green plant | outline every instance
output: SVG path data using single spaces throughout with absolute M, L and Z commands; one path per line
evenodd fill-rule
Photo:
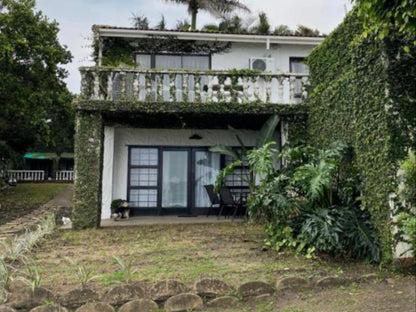
M 84 264 L 83 264 L 79 266 L 77 272 L 77 278 L 81 286 L 81 288 L 85 288 L 89 282 L 99 277 L 98 275 L 94 275 L 94 272 L 92 268 L 87 266 Z
M 3 289 L 9 292 L 11 284 L 14 279 L 14 276 L 15 272 L 12 266 L 6 263 L 4 260 L 0 259 L 0 292 L 2 288 Z
M 116 199 L 111 202 L 111 207 L 110 205 L 111 212 L 112 214 L 117 212 L 122 206 L 123 204 L 127 203 L 127 201 L 122 199 Z
M 134 265 L 134 257 L 130 256 L 127 260 L 123 260 L 123 259 L 119 257 L 113 256 L 117 263 L 121 272 L 123 272 L 123 278 L 126 283 L 130 283 L 132 280 L 134 276 L 138 271 L 138 270 L 133 267 Z
M 42 282 L 42 275 L 40 271 L 38 266 L 30 264 L 26 264 L 25 271 L 24 275 L 19 277 L 19 279 L 31 288 L 32 292 L 36 292 L 34 291 L 41 286 Z
M 264 161 L 262 165 L 263 168 L 258 169 L 264 170 L 265 161 L 269 158 L 270 153 L 274 151 L 271 147 L 272 144 L 267 144 L 272 141 L 276 128 L 280 120 L 279 115 L 272 115 L 265 123 L 260 130 L 256 138 L 256 144 L 255 149 L 259 149 L 264 148 L 258 153 L 253 152 L 252 160 L 254 165 L 254 160 L 259 159 L 263 156 L 262 160 Z M 239 152 L 230 146 L 215 146 L 209 149 L 212 152 L 217 152 L 226 155 L 231 156 L 233 160 L 241 164 L 247 161 L 249 153 L 249 149 L 245 145 L 242 139 L 236 134 L 236 138 L 240 145 L 241 149 Z M 252 167 L 251 167 L 245 179 L 248 183 L 251 195 L 254 192 L 256 180 L 255 179 L 255 174 Z M 223 169 L 223 171 L 219 180 L 216 184 L 218 187 L 225 179 L 225 175 L 232 173 L 232 168 L 238 165 L 237 163 L 227 168 Z

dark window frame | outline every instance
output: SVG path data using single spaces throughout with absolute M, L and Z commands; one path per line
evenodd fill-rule
M 183 69 L 183 57 L 186 56 L 203 56 L 208 57 L 208 67 L 210 67 L 206 70 L 211 70 L 212 68 L 212 54 L 207 54 L 195 53 L 197 54 L 191 53 L 180 53 L 166 52 L 150 53 L 142 51 L 140 51 L 134 53 L 134 61 L 136 61 L 136 55 L 150 55 L 151 59 L 151 69 L 155 69 L 156 61 L 156 56 L 158 55 L 177 56 L 181 56 L 181 68 L 179 69 Z

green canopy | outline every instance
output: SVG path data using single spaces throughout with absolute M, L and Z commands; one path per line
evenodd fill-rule
M 34 152 L 30 153 L 26 153 L 24 156 L 24 158 L 29 159 L 48 159 L 53 160 L 51 159 L 66 158 L 74 158 L 74 154 L 72 153 L 62 153 L 60 157 L 55 153 L 39 153 Z

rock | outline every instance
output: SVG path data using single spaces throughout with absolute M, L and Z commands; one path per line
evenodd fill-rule
M 115 309 L 110 305 L 105 303 L 99 302 L 90 302 L 92 303 L 88 303 L 78 308 L 75 312 L 115 312 Z
M 372 282 L 378 279 L 378 278 L 377 274 L 373 273 L 369 273 L 371 274 L 366 274 L 359 277 L 358 280 L 359 283 L 370 282 Z
M 167 312 L 179 312 L 198 311 L 202 310 L 203 306 L 203 302 L 201 298 L 197 295 L 189 293 L 185 293 L 183 294 L 175 295 L 167 300 L 164 307 L 166 311 Z
M 166 280 L 158 283 L 152 286 L 151 291 L 151 296 L 153 300 L 158 301 L 164 301 L 169 298 L 176 295 L 187 292 L 188 290 L 186 286 L 184 284 L 177 280 Z
M 226 309 L 233 308 L 237 307 L 240 303 L 238 299 L 236 297 L 230 296 L 224 296 L 212 300 L 207 303 L 207 306 L 211 308 L 220 309 Z
M 68 310 L 64 307 L 61 306 L 57 304 L 53 304 L 49 305 L 42 305 L 34 308 L 29 311 L 31 312 L 68 312 Z
M 250 281 L 252 282 L 247 282 L 242 284 L 238 287 L 237 292 L 245 297 L 248 296 L 258 296 L 264 294 L 271 294 L 275 291 L 274 290 L 271 285 L 265 282 L 261 281 Z
M 77 308 L 89 302 L 98 300 L 98 294 L 92 290 L 87 288 L 78 288 L 80 289 L 75 289 L 68 292 L 61 296 L 60 303 L 64 306 L 73 309 Z
M 280 279 L 276 284 L 276 289 L 278 290 L 289 289 L 296 290 L 304 288 L 306 288 L 309 286 L 309 282 L 307 279 L 299 277 L 285 277 L 287 278 Z
M 263 294 L 255 297 L 254 300 L 257 304 L 262 303 L 267 303 L 271 301 L 272 301 L 272 297 L 270 293 L 269 295 L 267 292 L 267 294 Z
M 148 283 L 144 282 L 136 282 L 132 284 L 130 284 L 130 288 L 132 289 L 136 296 L 140 298 L 144 298 L 151 297 L 150 292 L 150 287 Z
M 139 299 L 139 298 L 136 294 L 136 290 L 134 290 L 128 285 L 119 285 L 112 288 L 103 295 L 101 299 L 103 301 L 112 305 L 118 306 L 122 305 L 127 302 L 135 299 Z
M 8 306 L 4 305 L 0 305 L 0 312 L 15 312 L 17 311 L 12 308 Z
M 138 299 L 140 300 L 136 300 L 128 302 L 121 306 L 118 312 L 146 312 L 155 311 L 159 309 L 158 304 L 155 302 L 149 299 Z
M 328 276 L 330 277 L 325 277 L 321 279 L 316 282 L 316 286 L 320 288 L 324 288 L 336 286 L 345 285 L 347 281 L 346 279 L 340 277 L 334 276 Z
M 11 307 L 18 309 L 29 310 L 35 307 L 42 305 L 47 301 L 52 301 L 52 302 L 56 301 L 55 296 L 47 289 L 42 287 L 36 288 L 34 292 L 31 289 L 26 287 L 27 288 L 21 288 L 13 292 L 10 299 Z
M 226 294 L 232 290 L 230 286 L 221 280 L 217 279 L 201 279 L 194 284 L 194 290 L 198 295 L 211 298 Z

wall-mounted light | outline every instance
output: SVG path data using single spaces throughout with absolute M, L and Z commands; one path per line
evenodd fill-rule
M 192 140 L 200 140 L 203 138 L 198 134 L 194 134 L 190 136 L 189 139 Z

